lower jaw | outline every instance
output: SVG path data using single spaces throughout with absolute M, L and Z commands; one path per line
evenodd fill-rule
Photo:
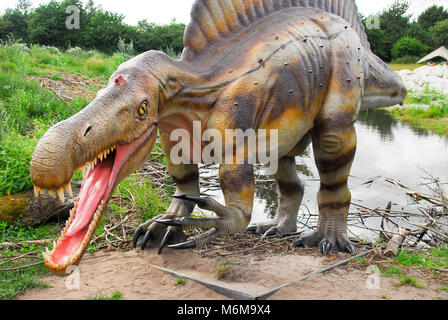
M 70 266 L 79 264 L 83 257 L 83 256 L 87 249 L 98 226 L 108 201 L 103 200 L 89 223 L 86 227 L 72 236 L 67 236 L 67 233 L 75 217 L 78 201 L 70 214 L 70 218 L 61 234 L 60 240 L 53 246 L 53 251 L 44 253 L 44 262 L 48 269 L 57 275 L 62 276 L 67 275 L 67 270 Z

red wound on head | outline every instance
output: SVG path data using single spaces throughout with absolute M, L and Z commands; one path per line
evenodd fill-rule
M 127 86 L 127 83 L 123 76 L 119 76 L 119 77 L 115 79 L 115 83 L 121 85 L 119 86 L 123 87 Z

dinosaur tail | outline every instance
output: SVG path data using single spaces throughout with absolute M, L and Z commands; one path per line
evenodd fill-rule
M 402 78 L 395 72 L 384 62 L 369 50 L 365 54 L 366 58 L 364 62 L 365 77 L 364 94 L 362 101 L 361 110 L 376 108 L 390 107 L 398 104 L 402 105 L 407 94 L 407 89 Z

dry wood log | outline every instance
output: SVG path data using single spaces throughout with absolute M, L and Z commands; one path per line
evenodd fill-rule
M 74 207 L 74 199 L 69 199 L 63 205 L 59 200 L 46 195 L 42 195 L 36 199 L 33 192 L 28 192 L 20 194 L 8 196 L 0 198 L 0 222 L 6 222 L 10 224 L 17 223 L 27 226 L 45 223 L 53 219 L 66 219 L 69 215 L 70 210 Z M 73 191 L 75 199 L 79 193 L 80 184 L 73 183 Z
M 406 238 L 407 232 L 407 230 L 405 229 L 400 228 L 399 232 L 400 233 L 393 236 L 390 241 L 387 248 L 383 253 L 384 256 L 390 257 L 397 256 L 399 250 L 403 243 Z

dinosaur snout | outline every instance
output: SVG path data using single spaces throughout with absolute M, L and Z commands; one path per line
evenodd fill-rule
M 52 128 L 45 134 L 36 147 L 31 161 L 30 172 L 33 183 L 40 188 L 50 189 L 57 189 L 69 183 L 76 168 L 74 168 L 74 147 L 71 135 L 64 129 L 64 125 L 62 124 Z

